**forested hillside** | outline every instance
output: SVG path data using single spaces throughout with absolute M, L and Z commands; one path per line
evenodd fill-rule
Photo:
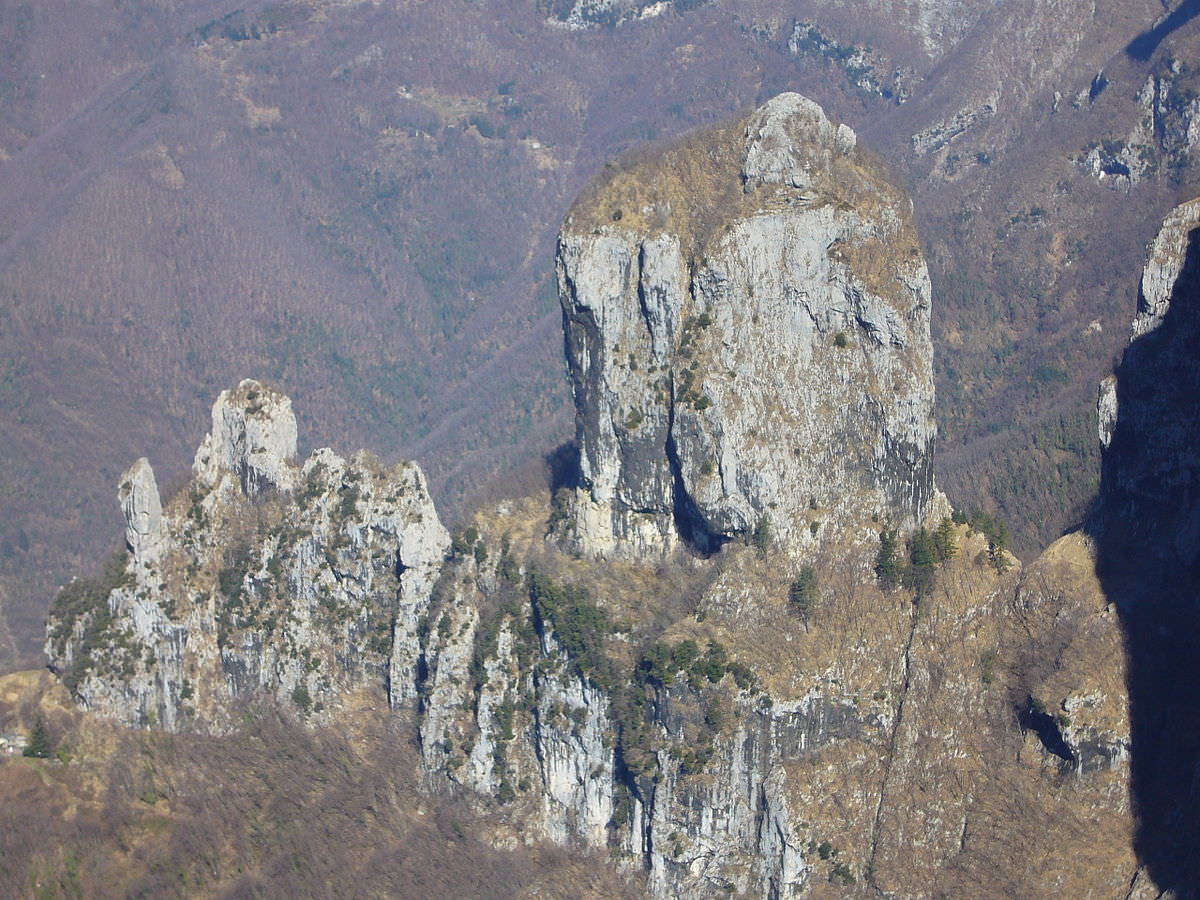
M 908 181 L 932 278 L 941 482 L 957 505 L 995 510 L 1010 522 L 1019 552 L 1042 546 L 1081 514 L 1097 483 L 1091 395 L 1125 337 L 1134 299 L 1129 284 L 1156 224 L 1194 180 L 1197 23 L 1150 0 L 1103 0 L 1088 8 L 1039 0 L 1006 3 L 879 0 L 873 2 L 541 3 L 530 0 L 430 3 L 234 2 L 22 3 L 0 9 L 0 457 L 0 608 L 7 622 L 0 660 L 35 664 L 42 619 L 56 584 L 105 556 L 117 517 L 110 490 L 128 460 L 149 453 L 166 487 L 181 482 L 216 389 L 251 374 L 286 389 L 310 423 L 311 445 L 370 446 L 386 458 L 416 457 L 430 474 L 436 501 L 450 517 L 536 474 L 512 470 L 564 442 L 571 432 L 552 264 L 555 231 L 579 187 L 627 153 L 744 109 L 786 88 L 810 94 Z

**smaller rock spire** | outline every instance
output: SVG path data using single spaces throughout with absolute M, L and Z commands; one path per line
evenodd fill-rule
M 746 190 L 751 191 L 760 184 L 776 184 L 798 189 L 811 188 L 817 175 L 827 171 L 835 154 L 844 156 L 854 152 L 857 141 L 854 131 L 846 125 L 834 125 L 817 103 L 797 93 L 787 91 L 769 100 L 754 113 L 746 127 L 746 149 L 742 172 Z
M 148 460 L 144 457 L 139 459 L 123 474 L 119 487 L 119 498 L 125 520 L 126 543 L 133 555 L 137 571 L 142 571 L 145 563 L 154 563 L 159 559 L 164 539 L 161 501 L 153 470 Z
M 297 446 L 297 426 L 290 399 L 285 395 L 252 379 L 245 379 L 232 391 L 222 391 L 212 409 L 212 431 L 205 438 L 196 454 L 193 470 L 198 479 L 214 488 L 223 487 L 227 478 L 235 478 L 239 489 L 249 498 L 253 499 L 267 489 L 290 491 L 294 485 L 296 468 L 294 462 Z

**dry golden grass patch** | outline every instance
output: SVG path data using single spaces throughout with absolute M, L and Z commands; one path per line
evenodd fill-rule
M 881 162 L 861 149 L 844 156 L 835 152 L 829 169 L 816 173 L 816 188 L 803 190 L 768 184 L 748 192 L 742 188 L 741 171 L 745 150 L 746 127 L 752 112 L 731 122 L 692 131 L 672 143 L 641 150 L 609 164 L 603 175 L 581 193 L 566 218 L 566 229 L 581 233 L 613 226 L 643 234 L 667 230 L 679 237 L 685 254 L 703 256 L 736 220 L 759 214 L 786 210 L 796 204 L 833 205 L 840 214 L 896 225 L 897 234 L 885 242 L 876 240 L 887 252 L 871 247 L 856 249 L 852 268 L 865 284 L 878 287 L 881 297 L 895 297 L 901 288 L 893 275 L 897 251 L 905 258 L 919 254 L 907 196 Z
M 1054 714 L 1067 715 L 1060 705 L 1069 697 L 1087 697 L 1087 704 L 1076 712 L 1077 724 L 1119 735 L 1129 735 L 1126 647 L 1116 608 L 1109 604 L 1095 572 L 1094 551 L 1085 535 L 1075 532 L 1056 541 L 1026 572 L 1015 609 L 1022 636 L 1033 637 L 1050 659 L 1023 657 L 1023 670 L 1032 693 Z

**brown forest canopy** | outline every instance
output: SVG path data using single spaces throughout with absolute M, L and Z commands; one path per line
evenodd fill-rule
M 1195 92 L 1196 23 L 1162 30 L 1146 60 L 1124 49 L 1163 17 L 1158 0 L 1107 1 L 1091 20 L 1039 0 L 996 7 L 980 0 L 938 5 L 932 16 L 921 2 L 682 2 L 634 21 L 647 2 L 616 4 L 610 22 L 572 19 L 573 4 L 513 0 L 412 4 L 129 2 L 116 7 L 26 0 L 0 10 L 0 422 L 0 664 L 36 663 L 44 613 L 56 584 L 102 559 L 116 527 L 115 478 L 134 458 L 148 453 L 167 484 L 182 477 L 217 389 L 248 375 L 279 383 L 312 425 L 312 445 L 370 446 L 385 457 L 414 456 L 430 472 L 438 501 L 450 514 L 470 506 L 499 474 L 558 445 L 572 433 L 551 264 L 556 226 L 579 189 L 625 151 L 725 117 L 786 88 L 807 93 L 848 124 L 909 182 L 934 283 L 942 484 L 958 506 L 994 509 L 1011 523 L 1018 551 L 1039 547 L 1080 514 L 1096 486 L 1093 387 L 1125 340 L 1145 241 L 1194 178 L 1185 127 Z

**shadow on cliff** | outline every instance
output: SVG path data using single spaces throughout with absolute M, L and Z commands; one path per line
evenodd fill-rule
M 582 486 L 580 454 L 579 447 L 575 441 L 567 441 L 543 456 L 548 478 L 548 486 L 552 497 L 559 490 L 564 488 L 573 490 Z
M 1200 0 L 1185 0 L 1181 4 L 1157 25 L 1139 35 L 1127 45 L 1126 52 L 1130 57 L 1142 61 L 1148 60 L 1163 41 L 1172 33 L 1185 25 L 1200 14 Z
M 1130 344 L 1117 371 L 1118 416 L 1109 448 L 1104 452 L 1099 496 L 1085 529 L 1096 542 L 1099 574 L 1108 598 L 1118 606 L 1127 647 L 1131 732 L 1131 789 L 1136 821 L 1135 850 L 1157 884 L 1181 897 L 1200 897 L 1200 364 L 1200 231 L 1190 234 L 1184 269 L 1176 283 L 1168 313 L 1159 327 Z

